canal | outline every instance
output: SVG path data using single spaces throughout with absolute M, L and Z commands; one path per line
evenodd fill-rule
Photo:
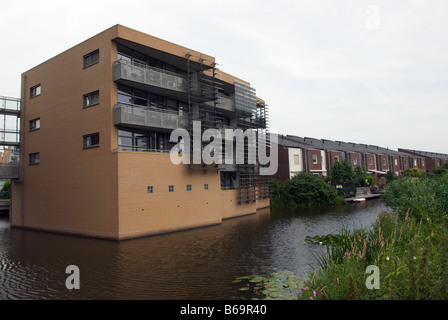
M 160 300 L 228 300 L 239 299 L 238 284 L 232 283 L 236 277 L 253 274 L 266 275 L 271 268 L 291 271 L 304 277 L 316 266 L 315 254 L 324 251 L 324 246 L 304 242 L 305 237 L 338 232 L 343 226 L 350 228 L 368 227 L 376 219 L 378 212 L 386 208 L 381 200 L 371 200 L 366 202 L 333 207 L 301 209 L 264 209 L 253 215 L 227 220 L 221 225 L 118 242 L 55 234 L 11 228 L 7 217 L 0 217 L 0 300 L 11 299 L 137 299 Z M 80 271 L 80 290 L 68 290 L 64 284 L 68 275 L 65 271 L 68 265 L 77 265 Z

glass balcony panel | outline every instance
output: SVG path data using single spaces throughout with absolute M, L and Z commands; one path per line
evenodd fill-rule
M 188 128 L 188 119 L 175 113 L 171 113 L 169 112 L 156 110 L 136 105 L 119 104 L 114 107 L 114 124 L 132 127 L 140 127 L 150 129 L 162 129 L 173 130 L 179 128 Z
M 181 75 L 146 65 L 137 64 L 132 62 L 122 60 L 114 62 L 114 81 L 130 81 L 138 83 L 176 91 L 186 93 L 187 91 L 187 81 L 185 77 Z

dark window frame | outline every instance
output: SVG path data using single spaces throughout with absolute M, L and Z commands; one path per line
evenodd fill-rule
M 204 184 L 204 190 L 209 190 L 209 184 Z
M 99 63 L 99 49 L 97 49 L 83 56 L 83 69 L 85 69 L 89 67 Z M 93 57 L 97 57 L 95 61 Z
M 154 189 L 153 186 L 147 186 L 147 193 L 151 194 L 154 193 Z
M 174 185 L 169 185 L 169 192 L 174 192 Z
M 99 104 L 100 102 L 100 97 L 99 90 L 97 90 L 83 95 L 83 108 L 88 108 Z M 96 95 L 98 96 L 97 101 L 98 102 L 95 102 L 87 104 L 86 102 L 88 101 L 92 101 L 93 99 Z M 88 99 L 90 100 L 87 100 Z
M 40 164 L 40 153 L 38 152 L 34 153 L 30 153 L 29 156 L 29 165 L 36 165 Z
M 41 85 L 40 83 L 31 87 L 30 88 L 30 99 L 40 96 L 41 94 L 42 88 L 41 90 Z M 40 88 L 39 93 L 36 92 L 37 88 Z
M 99 140 L 100 142 L 99 132 L 94 132 L 96 133 L 86 134 L 88 135 L 83 135 L 83 149 L 87 149 L 100 147 L 99 146 Z M 90 141 L 89 144 L 87 143 L 89 140 L 87 139 L 90 139 Z M 94 138 L 94 139 L 92 142 L 92 138 Z
M 33 119 L 29 121 L 30 127 L 30 132 L 33 131 L 39 130 L 40 128 L 40 118 L 36 118 L 34 119 Z M 39 121 L 39 125 L 38 127 L 36 126 L 37 122 L 37 120 Z

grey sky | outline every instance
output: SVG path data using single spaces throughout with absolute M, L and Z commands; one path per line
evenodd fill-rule
M 280 0 L 273 1 L 259 0 L 208 0 L 84 1 L 9 1 L 1 0 L 0 25 L 2 40 L 0 55 L 3 66 L 0 81 L 0 95 L 16 97 L 20 96 L 20 74 L 40 63 L 96 34 L 118 23 L 152 35 L 214 56 L 222 70 L 250 82 L 260 98 L 266 100 L 270 110 L 270 126 L 280 133 L 378 145 L 395 149 L 399 147 L 429 151 L 448 153 L 446 127 L 448 120 L 448 2 L 444 0 Z

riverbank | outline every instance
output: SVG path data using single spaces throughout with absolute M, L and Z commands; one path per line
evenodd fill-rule
M 446 255 L 448 248 L 448 173 L 437 178 L 425 177 L 417 180 L 405 179 L 392 182 L 388 186 L 384 197 L 387 204 L 393 207 L 393 211 L 381 211 L 371 228 L 352 231 L 342 230 L 340 235 L 331 243 L 326 243 L 328 253 L 319 257 L 320 269 L 313 273 L 297 297 L 307 300 L 343 300 L 347 299 L 414 300 L 448 300 L 448 259 Z
M 363 202 L 367 200 L 376 199 L 381 197 L 381 194 L 368 194 L 366 195 L 359 196 L 347 198 L 344 200 L 347 202 Z

